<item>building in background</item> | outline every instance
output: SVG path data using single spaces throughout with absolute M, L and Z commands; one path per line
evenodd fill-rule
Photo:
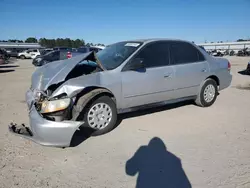
M 0 48 L 2 48 L 6 50 L 8 54 L 12 57 L 17 57 L 17 55 L 20 51 L 21 52 L 25 50 L 32 49 L 39 49 L 43 47 L 40 44 L 36 43 L 23 43 L 7 42 L 0 42 Z
M 248 48 L 250 48 L 250 41 L 243 41 L 241 42 L 230 42 L 214 43 L 201 43 L 197 45 L 202 46 L 208 51 L 215 50 L 234 50 L 236 52 L 243 49 Z

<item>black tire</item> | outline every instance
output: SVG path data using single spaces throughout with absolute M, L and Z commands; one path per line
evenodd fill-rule
M 88 121 L 88 119 L 87 117 L 90 110 L 93 106 L 99 103 L 103 103 L 108 105 L 111 109 L 112 113 L 112 116 L 110 121 L 106 127 L 102 129 L 92 129 L 94 130 L 91 136 L 96 136 L 105 134 L 109 132 L 115 128 L 117 120 L 117 111 L 115 102 L 109 97 L 107 96 L 101 96 L 86 106 L 81 115 L 83 117 L 83 121 L 87 124 L 88 127 L 92 127 L 91 126 Z
M 20 59 L 25 59 L 25 57 L 26 56 L 22 55 L 21 54 Z
M 215 80 L 210 78 L 208 79 L 206 79 L 203 84 L 197 97 L 195 101 L 195 103 L 199 106 L 204 107 L 208 107 L 212 105 L 215 101 L 218 95 L 218 86 Z M 204 92 L 206 88 L 209 84 L 210 85 L 214 87 L 215 92 L 214 96 L 212 100 L 208 102 L 205 99 Z

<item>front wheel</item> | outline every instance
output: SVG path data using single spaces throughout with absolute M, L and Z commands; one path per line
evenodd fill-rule
M 110 97 L 106 96 L 101 96 L 94 101 L 89 105 L 88 105 L 84 111 L 84 117 L 83 119 L 85 123 L 95 131 L 92 134 L 92 136 L 96 136 L 104 134 L 109 132 L 115 127 L 117 119 L 117 113 L 116 106 L 114 102 Z
M 218 87 L 216 81 L 210 78 L 206 80 L 205 80 L 195 101 L 195 103 L 199 106 L 204 107 L 208 107 L 212 105 L 215 101 L 217 97 L 218 93 Z

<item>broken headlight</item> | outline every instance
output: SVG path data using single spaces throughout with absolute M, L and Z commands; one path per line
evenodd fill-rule
M 39 112 L 44 113 L 48 113 L 55 112 L 59 111 L 64 110 L 70 105 L 71 99 L 69 98 L 63 98 L 65 99 L 61 99 L 50 101 L 43 101 L 41 107 L 41 111 Z

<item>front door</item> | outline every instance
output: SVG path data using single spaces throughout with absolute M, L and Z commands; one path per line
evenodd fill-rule
M 167 100 L 172 99 L 173 95 L 172 95 L 174 87 L 173 81 L 175 76 L 173 66 L 168 65 L 170 61 L 169 54 L 169 44 L 166 42 L 154 42 L 145 45 L 131 60 L 128 64 L 132 62 L 134 58 L 138 58 L 142 59 L 145 69 L 135 70 L 125 70 L 121 72 L 122 80 L 122 89 L 123 97 L 122 108 L 126 108 L 144 105 L 163 101 Z

